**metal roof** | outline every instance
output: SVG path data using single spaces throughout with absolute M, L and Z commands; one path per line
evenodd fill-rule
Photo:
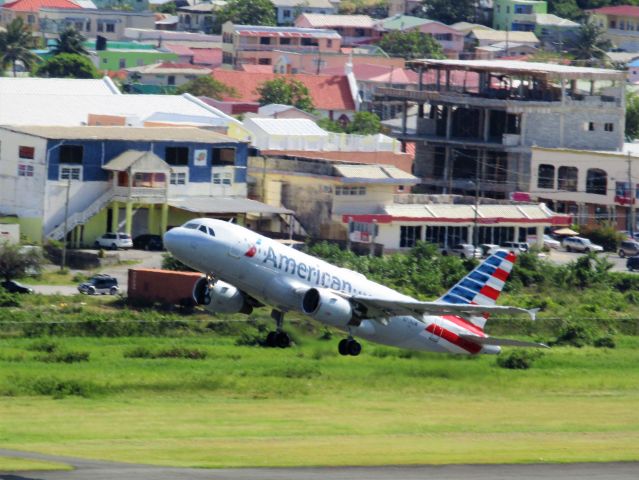
M 546 63 L 516 61 L 512 60 L 445 60 L 423 59 L 407 62 L 414 66 L 422 66 L 426 68 L 439 68 L 447 70 L 483 71 L 492 73 L 527 74 L 538 76 L 553 76 L 574 79 L 597 79 L 624 80 L 626 75 L 623 71 L 585 67 L 580 67 Z
M 457 204 L 393 204 L 383 208 L 385 213 L 397 218 L 421 220 L 475 222 L 475 205 Z M 548 221 L 556 215 L 543 204 L 514 204 L 508 205 L 486 204 L 480 204 L 478 208 L 477 222 L 481 224 L 503 222 L 543 222 Z
M 333 165 L 336 172 L 347 181 L 362 181 L 368 183 L 383 183 L 406 184 L 417 184 L 420 180 L 416 177 L 394 166 L 385 165 L 351 164 L 349 165 Z
M 369 15 L 332 15 L 309 13 L 304 13 L 300 16 L 303 17 L 315 28 L 345 27 L 366 28 L 375 28 L 375 22 Z
M 23 127 L 0 127 L 7 130 L 50 139 L 67 140 L 115 140 L 138 141 L 186 141 L 202 143 L 237 143 L 238 141 L 225 135 L 208 130 L 194 127 L 137 127 L 115 126 L 89 126 L 69 127 L 47 126 L 25 126 Z
M 125 171 L 130 169 L 139 172 L 149 172 L 170 171 L 170 166 L 163 160 L 152 152 L 148 151 L 144 151 L 128 150 L 119 155 L 103 165 L 102 169 L 113 171 Z
M 534 32 L 520 31 L 505 31 L 489 29 L 473 29 L 470 35 L 474 36 L 478 40 L 484 40 L 496 42 L 501 41 L 510 41 L 522 43 L 538 43 L 539 41 Z
M 74 96 L 119 95 L 120 91 L 118 89 L 109 77 L 104 77 L 100 79 L 79 79 L 57 78 L 19 77 L 0 77 L 0 95 L 20 95 L 27 94 L 50 95 L 62 95 L 72 92 Z
M 315 122 L 309 119 L 284 119 L 251 117 L 245 120 L 244 127 L 252 131 L 254 125 L 268 135 L 301 136 L 328 136 L 328 132 L 319 127 Z
M 276 207 L 245 198 L 225 197 L 194 196 L 192 197 L 174 198 L 168 200 L 168 204 L 172 207 L 200 214 L 233 214 L 237 213 L 256 214 L 293 214 L 294 212 L 282 207 Z
M 233 30 L 241 36 L 269 37 L 300 38 L 320 38 L 339 39 L 342 37 L 335 30 L 316 28 L 286 27 L 276 27 L 247 25 L 235 25 Z
M 335 8 L 330 0 L 303 0 L 305 1 L 297 0 L 271 0 L 271 3 L 276 7 L 285 7 L 316 8 L 320 8 L 333 9 Z

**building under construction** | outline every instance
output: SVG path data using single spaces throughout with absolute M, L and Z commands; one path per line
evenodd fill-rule
M 424 191 L 430 193 L 478 194 L 484 197 L 507 198 L 514 192 L 530 192 L 531 146 L 619 152 L 623 148 L 625 121 L 625 73 L 620 71 L 529 62 L 490 60 L 424 60 L 409 61 L 409 66 L 419 73 L 419 83 L 416 90 L 384 88 L 378 90 L 378 100 L 401 101 L 418 106 L 417 133 L 407 133 L 405 116 L 400 139 L 416 143 L 414 174 L 422 179 Z

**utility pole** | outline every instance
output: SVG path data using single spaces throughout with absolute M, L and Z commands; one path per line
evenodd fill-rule
M 632 175 L 632 161 L 631 154 L 632 153 L 628 152 L 628 179 L 630 198 L 630 212 L 629 231 L 631 238 L 634 238 L 634 233 L 636 226 L 636 188 L 633 184 Z

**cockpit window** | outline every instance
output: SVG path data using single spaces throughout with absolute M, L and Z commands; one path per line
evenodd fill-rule
M 212 228 L 209 227 L 208 230 L 209 235 L 214 236 L 215 236 L 215 234 Z
M 200 225 L 199 230 L 206 234 L 208 234 L 207 227 L 203 225 Z
M 186 223 L 188 224 L 184 225 L 184 228 L 193 229 L 197 229 L 199 225 L 196 223 Z

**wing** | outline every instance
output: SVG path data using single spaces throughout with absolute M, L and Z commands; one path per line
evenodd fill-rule
M 408 315 L 416 317 L 418 319 L 425 315 L 444 315 L 448 314 L 457 315 L 479 315 L 487 313 L 526 314 L 530 316 L 532 320 L 535 320 L 537 309 L 528 310 L 523 308 L 507 306 L 463 304 L 452 304 L 436 302 L 425 302 L 405 300 L 390 300 L 364 296 L 350 296 L 349 299 L 365 307 L 367 316 L 372 317 L 386 317 L 402 315 Z
M 482 345 L 511 346 L 524 347 L 528 347 L 551 348 L 546 345 L 542 343 L 530 342 L 504 338 L 488 337 L 480 337 L 475 335 L 461 334 L 459 336 L 464 339 Z

